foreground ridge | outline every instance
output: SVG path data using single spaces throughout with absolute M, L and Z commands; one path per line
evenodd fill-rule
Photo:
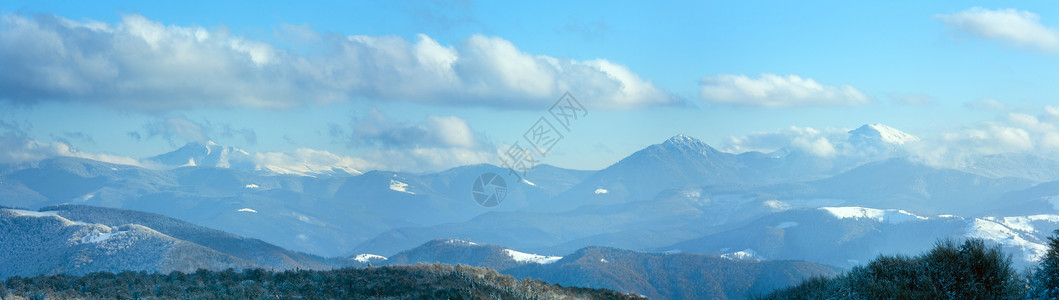
M 250 269 L 239 272 L 232 269 L 221 271 L 200 270 L 190 273 L 174 272 L 166 274 L 127 271 L 119 273 L 97 272 L 83 276 L 61 275 L 38 276 L 29 278 L 13 277 L 0 283 L 0 294 L 5 298 L 98 298 L 111 299 L 134 298 L 155 298 L 269 299 L 278 298 L 343 299 L 388 298 L 411 299 L 483 299 L 487 298 L 506 299 L 643 299 L 636 296 L 622 294 L 611 290 L 569 287 L 548 284 L 537 280 L 518 280 L 511 276 L 499 274 L 495 270 L 457 265 L 429 264 L 359 268 L 346 268 L 327 271 L 311 271 L 305 270 L 276 272 L 259 269 Z

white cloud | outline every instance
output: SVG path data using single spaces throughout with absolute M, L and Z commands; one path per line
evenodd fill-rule
M 131 110 L 154 112 L 209 107 L 251 107 L 279 109 L 359 98 L 408 101 L 447 105 L 474 105 L 504 108 L 539 109 L 547 107 L 566 90 L 577 96 L 587 107 L 597 109 L 632 109 L 652 106 L 681 104 L 682 100 L 658 88 L 621 65 L 602 59 L 580 61 L 527 53 L 503 38 L 473 35 L 457 45 L 443 45 L 421 33 L 414 42 L 395 36 L 347 36 L 317 33 L 307 26 L 284 25 L 276 30 L 281 39 L 295 43 L 290 51 L 278 46 L 233 35 L 225 28 L 186 27 L 162 24 L 139 15 L 125 15 L 120 23 L 79 22 L 46 15 L 31 18 L 16 14 L 5 14 L 0 19 L 0 65 L 5 65 L 5 72 L 0 73 L 0 99 L 23 103 L 46 101 L 82 101 Z
M 227 139 L 240 138 L 248 144 L 255 144 L 257 141 L 257 133 L 253 129 L 247 128 L 237 128 L 228 123 L 213 124 L 208 120 L 204 119 L 200 122 L 193 121 L 184 116 L 161 117 L 142 125 L 148 139 L 149 137 L 159 137 L 165 139 L 172 145 L 178 145 L 190 142 L 195 142 L 201 144 L 205 144 L 210 141 L 218 142 L 213 138 L 220 137 L 222 144 Z M 139 132 L 128 132 L 129 136 L 138 140 L 142 137 Z
M 740 153 L 750 151 L 756 151 L 768 153 L 785 148 L 792 150 L 801 151 L 820 157 L 827 157 L 839 154 L 839 149 L 849 136 L 847 129 L 828 128 L 820 130 L 809 127 L 800 127 L 792 126 L 786 129 L 768 132 L 756 132 L 741 136 L 730 136 L 725 139 L 721 150 L 733 153 Z
M 870 103 L 870 99 L 858 90 L 848 85 L 836 86 L 824 85 L 810 78 L 803 78 L 795 75 L 783 76 L 772 74 L 763 74 L 757 78 L 751 78 L 744 75 L 735 75 L 723 74 L 703 78 L 700 82 L 702 99 L 712 102 L 737 105 L 771 107 L 820 106 L 844 106 L 861 105 Z
M 1007 105 L 997 100 L 990 98 L 983 98 L 978 100 L 966 102 L 965 101 L 964 106 L 968 108 L 981 110 L 1002 111 L 1010 109 Z
M 464 121 L 456 117 L 430 117 L 422 123 L 430 126 L 438 143 L 428 146 L 409 144 L 371 150 L 354 157 L 317 149 L 299 148 L 292 151 L 247 153 L 243 155 L 229 155 L 227 162 L 217 167 L 253 168 L 282 174 L 311 175 L 339 171 L 356 174 L 369 170 L 387 170 L 416 172 L 427 171 L 436 171 L 469 164 L 493 163 L 497 157 L 493 148 L 483 146 Z M 56 157 L 76 157 L 117 164 L 130 165 L 154 169 L 167 167 L 148 161 L 140 161 L 134 158 L 107 154 L 81 152 L 65 142 L 42 142 L 32 138 L 16 124 L 10 124 L 0 120 L 0 164 L 33 162 Z
M 492 162 L 496 159 L 495 148 L 470 127 L 464 119 L 454 116 L 428 116 L 420 122 L 401 122 L 393 120 L 377 110 L 371 110 L 366 115 L 353 119 L 348 127 L 333 125 L 331 131 L 333 138 L 347 141 L 351 147 L 375 149 L 361 154 L 362 158 L 373 163 L 369 168 L 376 169 L 407 171 L 434 171 L 464 165 Z
M 991 10 L 978 7 L 974 7 L 968 10 L 946 15 L 935 15 L 934 17 L 940 20 L 952 29 L 972 34 L 983 38 L 996 40 L 1025 48 L 1029 48 L 1047 52 L 1054 52 L 1059 51 L 1059 34 L 1056 29 L 1047 27 L 1040 23 L 1039 16 L 1033 12 L 1010 9 Z
M 1059 106 L 1045 106 L 1044 108 L 1046 113 L 1051 117 L 1059 117 Z
M 1024 129 L 991 122 L 989 122 L 980 127 L 966 128 L 953 132 L 946 133 L 941 136 L 942 141 L 946 144 L 954 147 L 971 150 L 979 154 L 991 154 L 1017 152 L 1032 150 L 1034 145 L 1029 132 Z
M 190 120 L 185 117 L 179 116 L 155 120 L 144 125 L 144 127 L 149 137 L 154 136 L 159 136 L 173 143 L 180 141 L 185 141 L 196 142 L 202 144 L 206 144 L 210 139 L 207 133 L 207 129 L 202 125 L 196 122 Z
M 1049 157 L 1059 154 L 1059 120 L 1052 115 L 1053 108 L 1045 107 L 1043 113 L 1038 116 L 1024 113 L 1005 113 L 998 121 L 978 123 L 952 130 L 944 131 L 936 136 L 924 139 L 913 151 L 919 160 L 929 164 L 948 167 L 960 167 L 969 158 L 984 155 L 1018 153 L 1026 153 Z
M 859 159 L 879 159 L 907 154 L 910 148 L 919 147 L 920 138 L 882 124 L 869 124 L 853 130 L 842 128 L 835 128 L 829 127 L 821 129 L 793 126 L 781 130 L 766 132 L 756 132 L 740 136 L 728 136 L 720 148 L 726 152 L 739 153 L 750 151 L 755 151 L 783 156 L 794 153 L 802 153 L 817 157 L 837 157 Z
M 117 164 L 141 166 L 136 159 L 116 155 L 82 152 L 63 142 L 58 142 L 46 143 L 35 140 L 29 137 L 18 129 L 3 123 L 0 120 L 0 127 L 7 128 L 4 132 L 0 133 L 0 163 L 14 163 L 33 162 L 55 157 L 73 157 L 82 158 Z
M 436 138 L 441 144 L 449 146 L 469 148 L 475 146 L 475 139 L 474 134 L 471 130 L 466 121 L 458 117 L 452 116 L 444 117 L 428 116 L 426 120 L 427 128 L 434 131 Z
M 823 157 L 829 157 L 835 155 L 836 150 L 829 140 L 823 137 L 818 137 L 811 139 L 799 138 L 795 139 L 791 142 L 791 146 L 804 150 L 816 156 Z
M 425 120 L 419 123 L 395 121 L 377 110 L 371 110 L 364 116 L 355 119 L 350 123 L 351 133 L 347 134 L 345 128 L 337 127 L 333 128 L 332 136 L 339 139 L 346 140 L 353 146 L 372 146 L 387 148 L 447 147 L 470 148 L 479 146 L 476 135 L 464 119 L 453 116 L 427 116 Z
M 316 173 L 326 173 L 335 170 L 340 170 L 347 173 L 356 174 L 360 173 L 359 169 L 364 169 L 373 167 L 374 165 L 364 160 L 335 154 L 325 151 L 306 148 L 300 148 L 290 152 L 274 152 L 256 153 L 251 156 L 258 169 L 263 169 L 282 174 L 310 175 Z

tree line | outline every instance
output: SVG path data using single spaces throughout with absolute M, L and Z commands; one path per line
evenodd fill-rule
M 639 298 L 609 290 L 557 286 L 534 280 L 518 280 L 490 269 L 458 265 L 428 264 L 339 269 L 325 271 L 303 270 L 271 271 L 259 269 L 213 271 L 202 269 L 191 273 L 175 272 L 167 274 L 127 271 L 118 273 L 98 272 L 79 276 L 58 274 L 29 277 L 12 277 L 0 282 L 0 293 L 3 299 L 169 299 L 362 299 L 382 298 L 453 299 L 632 299 Z
M 814 277 L 792 287 L 775 291 L 767 295 L 752 297 L 758 299 L 1059 299 L 1059 229 L 1049 239 L 1049 248 L 1039 264 L 1020 273 L 1013 269 L 1010 255 L 1005 254 L 999 245 L 988 247 L 982 239 L 969 239 L 960 243 L 950 240 L 939 241 L 934 248 L 918 256 L 889 256 L 881 255 L 866 265 L 855 267 L 850 271 L 835 277 Z

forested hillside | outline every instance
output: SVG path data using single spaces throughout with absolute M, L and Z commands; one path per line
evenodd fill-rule
M 190 273 L 174 272 L 167 274 L 154 274 L 128 271 L 115 274 L 105 272 L 93 273 L 82 276 L 61 275 L 39 276 L 27 278 L 13 277 L 0 282 L 0 294 L 5 299 L 52 299 L 91 298 L 114 299 L 169 298 L 197 299 L 393 299 L 638 299 L 639 297 L 602 289 L 562 287 L 533 280 L 518 280 L 490 269 L 436 264 L 430 265 L 420 265 L 376 267 L 360 269 L 349 268 L 327 271 L 287 271 L 277 272 L 255 269 L 238 272 L 233 270 L 217 271 L 200 270 Z

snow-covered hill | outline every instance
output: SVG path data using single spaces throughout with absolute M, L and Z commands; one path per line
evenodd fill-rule
M 0 209 L 0 262 L 0 279 L 12 276 L 32 276 L 57 273 L 84 274 L 97 271 L 126 270 L 140 270 L 158 272 L 180 271 L 189 272 L 200 268 L 213 269 L 256 267 L 260 265 L 200 245 L 175 238 L 139 224 L 129 224 L 113 226 L 69 220 L 52 211 L 41 212 L 11 209 Z

